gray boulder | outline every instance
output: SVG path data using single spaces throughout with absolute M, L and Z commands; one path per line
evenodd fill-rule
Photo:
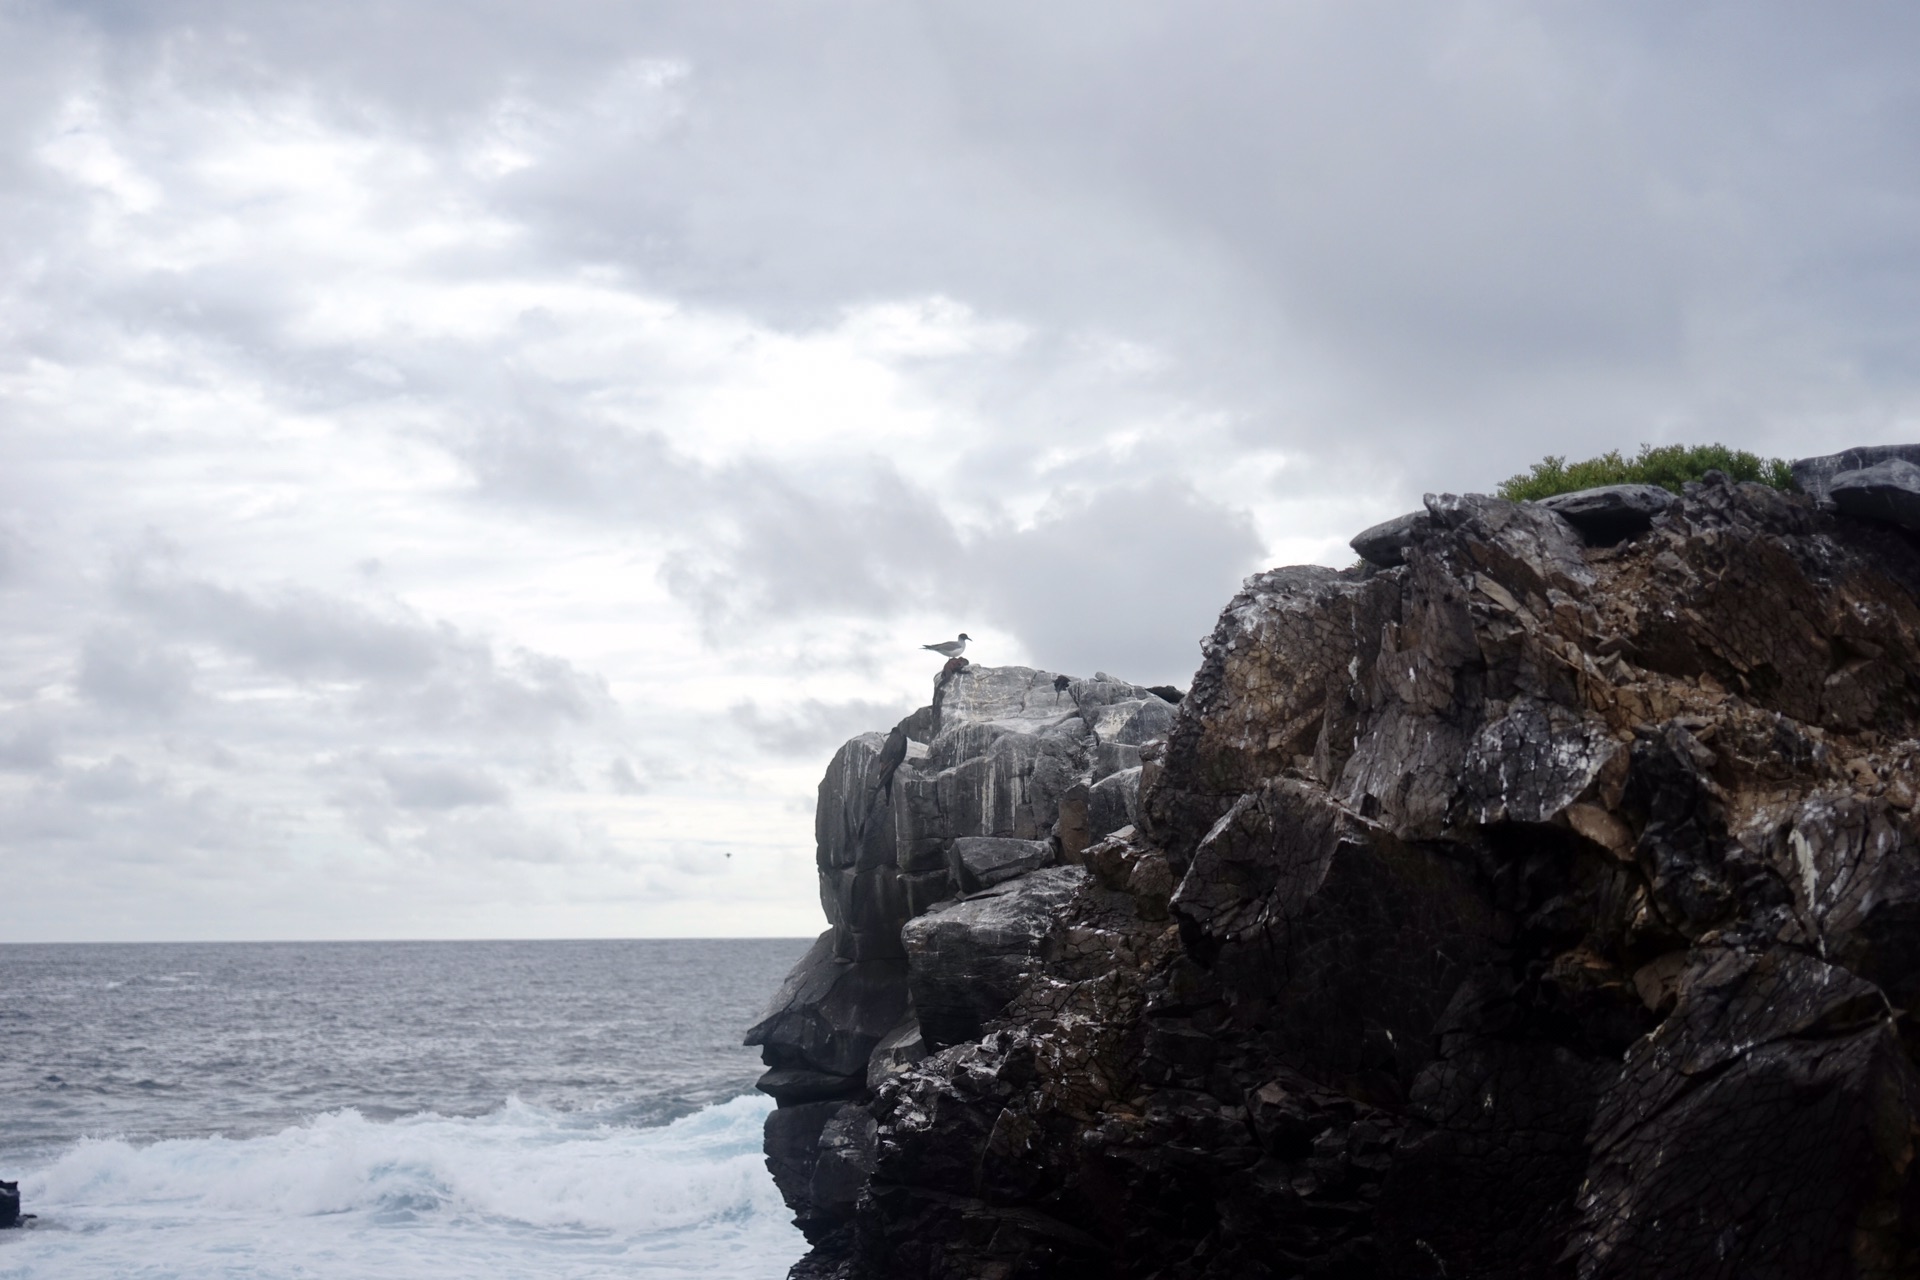
M 963 893 L 977 892 L 1052 864 L 1055 859 L 1051 841 L 990 837 L 962 837 L 953 842 L 950 856 L 953 878 Z
M 1834 505 L 1841 513 L 1855 517 L 1892 523 L 1909 530 L 1920 530 L 1920 466 L 1901 458 L 1889 458 L 1871 466 L 1837 474 L 1829 482 L 1829 495 Z
M 1650 529 L 1654 519 L 1672 506 L 1679 499 L 1663 487 L 1644 484 L 1624 484 L 1592 488 L 1542 499 L 1536 505 L 1556 512 L 1568 520 L 1591 543 L 1611 545 Z
M 1354 537 L 1349 545 L 1364 561 L 1381 568 L 1392 568 L 1405 563 L 1405 552 L 1416 536 L 1428 523 L 1428 513 L 1423 510 L 1408 513 L 1370 527 Z
M 1096 745 L 1091 755 L 1090 782 L 1097 782 L 1114 773 L 1139 766 L 1142 762 L 1141 747 L 1127 743 L 1109 743 L 1103 742 Z
M 1068 681 L 1067 693 L 1084 718 L 1091 720 L 1093 713 L 1099 708 L 1124 703 L 1136 703 L 1146 698 L 1159 696 L 1153 690 L 1118 679 L 1100 671 L 1092 679 Z
M 756 1089 L 774 1098 L 778 1105 L 787 1106 L 831 1099 L 844 1099 L 859 1094 L 862 1083 L 861 1077 L 834 1074 L 798 1067 L 776 1067 L 764 1072 L 756 1082 Z
M 760 1020 L 746 1034 L 743 1043 L 762 1047 L 763 1058 L 770 1067 L 800 1069 L 838 1076 L 863 1077 L 869 1055 L 882 1036 L 899 1024 L 906 1013 L 907 995 L 902 964 L 898 960 L 850 961 L 835 957 L 832 929 L 822 934 L 805 956 L 798 962 Z
M 1088 836 L 1091 841 L 1096 841 L 1115 831 L 1136 823 L 1141 769 L 1137 766 L 1107 776 L 1091 787 L 1088 796 Z
M 923 1037 L 931 1050 L 979 1037 L 984 1023 L 999 1013 L 1017 991 L 1038 960 L 1054 918 L 1073 897 L 1089 873 L 1080 866 L 1047 868 L 940 907 L 907 923 L 902 933 L 909 962 L 908 981 Z
M 938 864 L 933 852 L 955 838 L 978 835 L 1034 839 L 1045 837 L 1057 816 L 1060 797 L 1087 772 L 1087 755 L 1082 732 L 1068 733 L 1000 732 L 982 752 L 968 755 L 938 772 L 919 772 L 901 783 L 901 802 L 896 808 L 897 846 L 908 851 L 907 861 L 916 871 Z M 991 730 L 960 729 L 944 732 L 929 760 L 936 762 L 954 757 L 947 734 L 973 739 L 991 734 Z M 1076 712 L 1071 719 L 1076 729 L 1083 725 Z
M 835 952 L 841 959 L 856 960 L 881 959 L 900 956 L 897 927 L 910 915 L 910 883 L 890 864 L 861 869 L 822 870 L 823 904 L 834 927 Z M 831 902 L 825 898 L 830 887 Z
M 818 787 L 819 802 L 816 808 L 816 857 L 821 868 L 869 867 L 894 864 L 892 814 L 886 785 L 889 771 L 882 759 L 890 740 L 888 735 L 870 732 L 851 739 L 837 751 Z
M 943 865 L 929 870 L 900 873 L 899 882 L 905 893 L 906 919 L 922 914 L 934 905 L 956 895 L 956 879 L 950 866 Z M 897 941 L 898 923 L 893 927 Z
M 812 1209 L 810 1194 L 815 1170 L 818 1163 L 822 1130 L 847 1105 L 839 1101 L 818 1101 L 778 1108 L 768 1116 L 765 1128 L 764 1148 L 767 1166 L 786 1203 L 796 1210 L 796 1222 L 803 1227 L 815 1226 L 819 1217 Z
M 877 1093 L 885 1083 L 924 1058 L 927 1051 L 917 1021 L 909 1020 L 885 1036 L 874 1049 L 867 1068 L 866 1084 L 868 1091 Z
M 1055 674 L 1019 666 L 989 667 L 975 665 L 952 677 L 945 688 L 936 734 L 964 724 L 991 724 L 1018 733 L 1035 733 L 1080 714 L 1069 690 L 1057 688 Z
M 1118 701 L 1092 710 L 1084 715 L 1089 728 L 1100 744 L 1123 744 L 1137 747 L 1144 742 L 1164 736 L 1171 727 L 1176 713 L 1174 707 L 1154 694 L 1143 698 Z
M 817 1154 L 810 1180 L 808 1200 L 825 1216 L 849 1215 L 874 1166 L 876 1143 L 875 1119 L 863 1103 L 849 1103 L 842 1106 L 823 1126 L 818 1137 Z
M 1886 461 L 1896 459 L 1920 465 L 1920 444 L 1897 444 L 1854 447 L 1837 453 L 1796 460 L 1791 463 L 1794 487 L 1812 498 L 1822 510 L 1835 510 L 1834 499 L 1830 491 L 1833 480 L 1843 473 L 1867 469 Z

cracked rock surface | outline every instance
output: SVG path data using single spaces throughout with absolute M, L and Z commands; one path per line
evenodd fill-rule
M 1717 475 L 1656 510 L 1638 531 L 1583 529 L 1544 505 L 1440 495 L 1395 534 L 1401 565 L 1273 570 L 1248 580 L 1205 643 L 1202 667 L 1159 738 L 1140 735 L 1132 824 L 1102 835 L 1072 826 L 1073 784 L 1097 770 L 1088 730 L 1120 696 L 1085 711 L 1050 830 L 996 798 L 953 811 L 1009 814 L 989 836 L 1053 842 L 1053 863 L 919 916 L 884 959 L 812 958 L 815 965 L 893 964 L 939 1025 L 841 1097 L 797 1092 L 779 1131 L 814 1136 L 814 1165 L 769 1151 L 785 1187 L 809 1178 L 840 1208 L 815 1217 L 815 1250 L 794 1275 L 846 1277 L 1242 1277 L 1887 1278 L 1920 1276 L 1920 1040 L 1907 1013 L 1920 999 L 1920 549 L 1902 528 Z M 873 1027 L 831 1012 L 834 987 L 806 977 L 788 1003 L 818 1002 L 819 1024 L 790 1020 L 791 1060 L 840 1069 Z M 823 872 L 862 865 L 864 842 L 823 842 Z M 957 767 L 936 741 L 917 773 Z
M 885 733 L 860 734 L 837 751 L 820 785 L 816 819 L 816 853 L 822 907 L 830 923 L 745 1038 L 761 1048 L 768 1069 L 757 1086 L 779 1104 L 765 1129 L 768 1164 L 798 1223 L 822 1249 L 808 1267 L 830 1267 L 843 1245 L 877 1153 L 871 1104 L 877 1091 L 935 1048 L 978 1037 L 1039 966 L 1054 922 L 1087 874 L 1074 863 L 1088 843 L 1129 822 L 1137 806 L 1141 744 L 1165 735 L 1175 710 L 1159 693 L 1104 675 L 1082 680 L 1027 668 L 970 666 L 937 682 L 934 701 Z

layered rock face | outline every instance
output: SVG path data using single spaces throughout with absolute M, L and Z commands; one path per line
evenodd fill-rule
M 815 828 L 821 903 L 831 926 L 800 962 L 746 1041 L 761 1046 L 768 1068 L 759 1085 L 780 1104 L 766 1128 L 769 1165 L 799 1224 L 817 1241 L 843 1236 L 873 1160 L 874 1124 L 868 1105 L 877 1087 L 933 1048 L 973 1038 L 1020 988 L 1035 965 L 1052 926 L 1086 873 L 1074 864 L 1087 844 L 1131 822 L 1137 803 L 1142 743 L 1164 738 L 1174 717 L 1174 705 L 1156 692 L 1104 676 L 1084 680 L 1026 668 L 969 666 L 938 681 L 933 702 L 885 734 L 862 734 L 839 749 L 820 786 Z
M 767 1057 L 846 1080 L 864 1044 L 866 1073 L 831 1101 L 784 1105 L 768 1128 L 771 1160 L 782 1116 L 822 1107 L 802 1215 L 820 1246 L 794 1274 L 858 1277 L 1891 1277 L 1920 1275 L 1920 1045 L 1905 1013 L 1920 996 L 1920 828 L 1913 811 L 1920 742 L 1920 553 L 1892 498 L 1847 506 L 1846 491 L 1899 483 L 1883 456 L 1797 463 L 1810 497 L 1711 478 L 1672 502 L 1633 493 L 1547 506 L 1449 495 L 1363 536 L 1368 565 L 1258 574 L 1226 608 L 1163 741 L 1139 731 L 1132 822 L 1101 833 L 1063 810 L 1049 833 L 984 780 L 960 798 L 962 760 L 1030 764 L 1028 791 L 1080 804 L 1096 787 L 1101 695 L 1080 710 L 1077 749 L 1043 728 L 994 754 L 1005 735 L 948 726 L 895 779 L 894 874 L 911 878 L 943 839 L 952 886 L 961 834 L 1044 842 L 974 862 L 976 891 L 911 919 L 891 950 L 829 933 L 773 1017 L 814 1009 Z M 824 815 L 870 777 L 848 755 L 885 749 L 879 735 L 847 745 L 822 789 Z M 866 845 L 822 829 L 822 874 L 861 876 Z M 861 1022 L 835 994 L 858 977 L 901 1000 Z M 935 815 L 991 813 L 1005 830 L 934 833 Z

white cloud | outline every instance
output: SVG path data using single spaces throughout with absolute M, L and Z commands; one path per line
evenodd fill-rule
M 300 936 L 812 931 L 809 796 L 835 736 L 884 723 L 927 695 L 919 643 L 967 629 L 981 658 L 1184 683 L 1213 614 L 1243 573 L 1270 561 L 1346 561 L 1345 537 L 1434 489 L 1485 487 L 1540 456 L 1689 437 L 1784 453 L 1907 436 L 1920 413 L 1910 306 L 1920 185 L 1908 117 L 1920 23 L 1894 8 L 1813 17 L 1785 5 L 1550 9 L 1502 2 L 1158 5 L 762 6 L 751 23 L 706 2 L 476 11 L 418 0 L 369 6 L 160 1 L 0 13 L 0 599 L 0 850 L 36 869 L 0 906 L 0 936 Z

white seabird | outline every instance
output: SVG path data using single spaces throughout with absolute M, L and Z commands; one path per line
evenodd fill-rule
M 933 644 L 923 645 L 923 649 L 929 650 L 948 658 L 958 657 L 963 653 L 970 638 L 965 632 L 959 634 L 956 640 Z

